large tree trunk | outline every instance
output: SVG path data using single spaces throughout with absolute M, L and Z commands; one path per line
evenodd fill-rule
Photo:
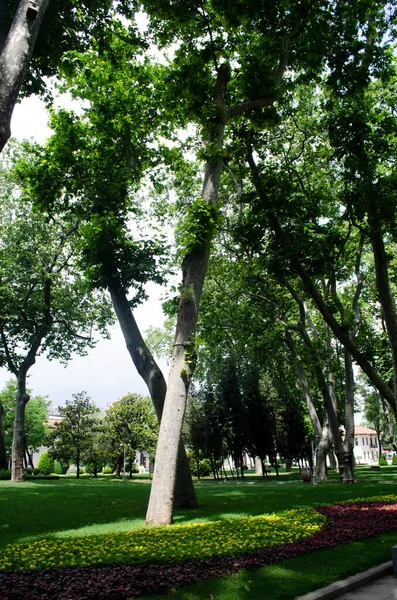
M 111 281 L 108 286 L 114 309 L 125 340 L 128 351 L 139 374 L 145 382 L 148 388 L 159 423 L 161 423 L 163 409 L 166 392 L 166 383 L 162 373 L 144 341 L 130 307 L 125 292 L 116 281 Z M 183 442 L 181 439 L 179 446 L 177 474 L 175 488 L 175 506 L 179 508 L 196 508 L 198 503 Z
M 5 436 L 4 431 L 3 420 L 5 412 L 2 404 L 0 401 L 0 470 L 8 470 L 8 464 L 7 453 L 5 443 Z
M 184 258 L 182 267 L 183 271 L 182 293 L 180 301 L 171 365 L 157 448 L 153 481 L 146 520 L 147 524 L 168 524 L 172 522 L 178 443 L 180 439 L 190 380 L 194 370 L 195 354 L 195 334 L 200 300 L 209 257 L 209 243 L 188 253 Z M 229 77 L 228 65 L 224 64 L 219 67 L 215 86 L 214 99 L 220 114 L 209 142 L 216 150 L 207 162 L 202 193 L 203 200 L 213 207 L 217 201 L 223 163 L 221 155 L 226 118 L 225 95 Z
M 34 46 L 49 0 L 36 0 L 32 2 L 28 0 L 21 0 L 15 15 L 0 55 L 0 151 L 3 149 L 11 134 L 10 125 L 12 115 L 28 65 L 31 59 Z

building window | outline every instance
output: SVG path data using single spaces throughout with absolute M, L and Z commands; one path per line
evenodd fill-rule
M 378 438 L 374 437 L 374 446 L 376 449 L 377 445 L 377 439 Z
M 355 445 L 358 446 L 358 439 L 359 438 L 355 437 Z
M 366 445 L 368 445 L 368 438 L 366 438 Z

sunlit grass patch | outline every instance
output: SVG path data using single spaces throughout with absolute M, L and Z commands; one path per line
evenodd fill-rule
M 229 519 L 206 523 L 197 523 L 157 528 L 148 528 L 127 532 L 77 538 L 42 540 L 27 544 L 11 544 L 5 547 L 0 560 L 0 570 L 37 570 L 71 566 L 85 566 L 111 564 L 138 564 L 148 562 L 178 562 L 189 558 L 203 559 L 208 557 L 235 554 L 244 554 L 262 548 L 295 541 L 311 535 L 325 523 L 325 518 L 310 507 L 286 511 L 278 514 Z

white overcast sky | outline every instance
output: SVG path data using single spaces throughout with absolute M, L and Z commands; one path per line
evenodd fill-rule
M 65 367 L 55 361 L 47 361 L 44 356 L 38 356 L 36 363 L 31 369 L 28 379 L 28 386 L 32 389 L 33 395 L 47 395 L 55 407 L 61 405 L 75 393 L 86 391 L 96 405 L 104 408 L 108 403 L 116 400 L 128 393 L 148 394 L 146 386 L 138 374 L 127 351 L 121 331 L 117 322 L 112 329 L 110 340 L 100 340 L 95 348 L 85 357 L 76 357 Z M 42 144 L 50 133 L 47 124 L 47 118 L 44 106 L 36 96 L 24 100 L 15 107 L 11 127 L 13 136 L 19 139 L 32 137 Z M 160 300 L 163 290 L 158 286 L 150 284 L 148 288 L 150 299 L 133 312 L 142 333 L 150 326 L 162 326 L 164 319 Z M 7 370 L 0 368 L 0 390 L 12 376 Z M 159 361 L 165 377 L 167 368 L 165 361 Z

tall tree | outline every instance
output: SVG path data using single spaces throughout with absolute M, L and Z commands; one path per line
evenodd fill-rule
M 329 175 L 330 198 L 334 195 L 337 211 L 330 215 L 329 204 L 321 202 L 325 192 L 313 184 L 305 185 L 304 171 L 297 168 L 303 154 L 296 153 L 295 165 L 284 171 L 276 167 L 277 174 L 269 170 L 269 147 L 265 148 L 257 166 L 251 149 L 260 154 L 260 144 L 255 143 L 247 152 L 257 192 L 260 197 L 258 206 L 268 202 L 267 221 L 274 234 L 274 245 L 278 246 L 279 266 L 291 269 L 299 276 L 304 286 L 306 295 L 312 299 L 329 328 L 387 401 L 394 415 L 396 411 L 394 376 L 390 386 L 389 374 L 384 371 L 363 336 L 356 336 L 360 308 L 358 300 L 363 281 L 358 282 L 350 310 L 340 312 L 340 298 L 335 292 L 337 279 L 346 281 L 340 257 L 349 255 L 346 245 L 355 230 L 364 241 L 364 247 L 370 243 L 374 259 L 377 295 L 388 340 L 391 364 L 395 365 L 393 348 L 396 322 L 393 295 L 393 281 L 386 254 L 395 230 L 394 211 L 389 212 L 394 196 L 394 124 L 391 120 L 390 91 L 395 84 L 395 63 L 391 49 L 394 44 L 395 31 L 392 12 L 383 2 L 370 2 L 359 14 L 358 20 L 352 20 L 353 6 L 347 6 L 336 15 L 335 25 L 346 27 L 349 34 L 344 45 L 335 46 L 335 53 L 330 56 L 330 70 L 324 97 L 327 115 L 323 122 L 328 123 L 329 137 L 326 143 L 328 147 L 329 165 L 334 167 Z M 315 149 L 320 141 L 317 136 L 311 143 Z M 298 209 L 294 216 L 291 210 L 294 206 Z M 327 286 L 322 285 L 326 273 Z M 355 274 L 361 277 L 358 269 Z
M 95 415 L 98 411 L 97 407 L 92 402 L 85 392 L 81 392 L 72 395 L 72 399 L 66 401 L 65 406 L 58 408 L 58 413 L 61 418 L 60 422 L 56 424 L 56 428 L 51 433 L 49 441 L 50 452 L 53 457 L 72 462 L 76 465 L 76 477 L 79 478 L 81 462 L 84 452 L 89 449 L 91 442 L 91 433 L 95 425 Z
M 180 41 L 175 62 L 179 75 L 183 74 L 185 110 L 189 116 L 203 127 L 206 142 L 205 149 L 206 159 L 201 197 L 187 207 L 182 267 L 182 287 L 169 377 L 157 452 L 157 457 L 147 515 L 147 524 L 166 524 L 172 521 L 178 443 L 181 433 L 188 389 L 195 365 L 195 336 L 200 300 L 208 262 L 210 245 L 215 230 L 220 181 L 224 160 L 224 139 L 227 124 L 241 115 L 272 106 L 281 95 L 283 77 L 295 39 L 303 28 L 312 8 L 311 3 L 275 3 L 269 11 L 267 4 L 253 7 L 250 3 L 239 7 L 238 18 L 227 3 L 202 3 L 198 8 L 193 2 L 182 15 L 179 7 L 171 5 L 165 0 L 159 1 L 146 0 L 144 5 L 161 42 L 169 42 L 176 38 Z M 252 72 L 261 77 L 261 85 L 253 85 Z M 244 27 L 249 21 L 249 29 Z
M 18 383 L 12 452 L 12 480 L 17 481 L 23 480 L 23 463 L 25 432 L 25 407 L 30 398 L 26 386 L 27 374 L 35 362 L 39 350 L 50 358 L 66 362 L 74 352 L 84 354 L 87 348 L 96 345 L 92 336 L 93 328 L 106 335 L 106 327 L 112 318 L 108 304 L 103 296 L 91 292 L 87 281 L 77 268 L 76 257 L 78 253 L 77 238 L 78 223 L 75 219 L 61 218 L 56 220 L 43 212 L 34 211 L 30 200 L 14 185 L 14 193 L 0 197 L 0 213 L 3 226 L 0 235 L 0 265 L 2 276 L 0 282 L 0 301 L 3 309 L 0 318 L 0 363 L 14 375 Z
M 155 453 L 158 431 L 158 424 L 152 403 L 149 399 L 136 394 L 129 394 L 116 402 L 112 403 L 107 410 L 103 422 L 103 435 L 108 441 L 108 447 L 111 447 L 113 451 L 113 459 L 119 466 L 124 452 L 127 452 L 131 472 L 132 466 L 135 461 L 136 451 L 146 451 L 151 454 Z
M 32 466 L 32 454 L 39 449 L 40 446 L 44 445 L 49 430 L 46 424 L 47 418 L 47 414 L 50 403 L 47 397 L 37 396 L 32 396 L 26 408 L 25 419 L 24 460 L 26 466 Z M 8 468 L 8 459 L 11 455 L 13 432 L 13 423 L 15 416 L 15 401 L 17 393 L 17 383 L 14 378 L 6 383 L 4 387 L 0 392 L 0 401 L 3 411 L 3 440 L 0 436 L 0 448 L 3 443 L 6 458 L 5 464 L 2 468 Z M 33 393 L 28 389 L 29 394 Z
M 163 279 L 159 268 L 165 260 L 163 239 L 152 230 L 152 236 L 143 230 L 145 224 L 149 230 L 148 207 L 140 205 L 142 198 L 137 191 L 146 169 L 159 161 L 158 146 L 154 141 L 161 125 L 157 87 L 163 86 L 160 78 L 163 68 L 138 59 L 131 60 L 132 52 L 140 53 L 140 44 L 126 45 L 124 39 L 128 34 L 120 23 L 106 53 L 99 43 L 95 43 L 88 53 L 73 53 L 65 63 L 65 74 L 71 94 L 89 102 L 83 118 L 63 112 L 53 116 L 52 124 L 55 132 L 46 147 L 40 150 L 33 169 L 24 169 L 26 181 L 36 202 L 59 214 L 75 212 L 83 222 L 82 262 L 94 288 L 108 290 L 129 352 L 135 366 L 147 385 L 159 420 L 162 414 L 166 385 L 163 375 L 145 343 L 133 315 L 133 308 L 145 297 L 144 284 L 151 279 L 160 283 Z M 179 447 L 179 463 L 177 493 L 177 501 L 180 506 L 197 506 L 197 501 L 182 442 Z M 133 219 L 137 231 L 133 233 L 129 224 Z M 172 126 L 165 124 L 162 128 L 165 134 Z M 72 194 L 75 202 L 68 203 Z M 112 90 L 108 95 L 104 90 Z

